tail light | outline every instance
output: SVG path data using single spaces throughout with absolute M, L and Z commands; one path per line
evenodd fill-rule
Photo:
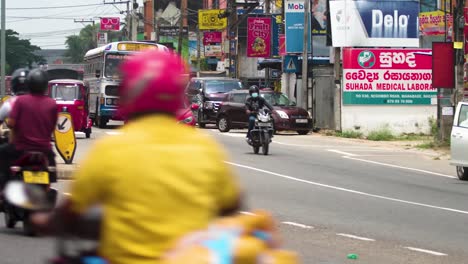
M 16 173 L 17 173 L 21 171 L 21 167 L 19 166 L 14 166 L 10 167 L 11 172 Z

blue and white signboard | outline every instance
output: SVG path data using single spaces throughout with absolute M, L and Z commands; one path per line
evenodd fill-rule
M 286 55 L 285 57 L 284 55 L 283 68 L 283 72 L 287 73 L 291 73 L 300 72 L 298 58 L 299 57 L 295 56 Z
M 304 9 L 305 9 L 303 0 L 284 0 L 285 8 L 285 23 L 286 45 L 286 53 L 303 53 L 304 27 Z M 308 51 L 311 52 L 311 35 L 309 30 L 308 39 Z M 308 23 L 311 30 L 311 24 L 309 19 Z
M 332 41 L 334 47 L 344 47 L 349 46 L 358 47 L 362 46 L 383 47 L 419 47 L 418 28 L 419 0 L 381 0 L 377 1 L 373 0 L 330 0 L 330 16 L 332 32 Z

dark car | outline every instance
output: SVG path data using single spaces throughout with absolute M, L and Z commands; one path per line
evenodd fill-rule
M 196 78 L 192 78 L 187 86 L 186 90 L 187 96 L 191 103 L 196 103 L 200 106 L 197 112 L 194 113 L 199 127 L 203 128 L 207 123 L 215 124 L 218 111 L 221 104 L 226 98 L 227 93 L 235 90 L 242 89 L 242 84 L 240 80 L 226 77 L 198 77 Z
M 262 89 L 259 94 L 274 107 L 272 114 L 274 121 L 274 127 L 275 131 L 297 131 L 298 134 L 304 135 L 309 133 L 312 128 L 312 119 L 309 113 L 304 109 L 296 106 L 295 102 L 291 101 L 287 96 L 282 93 L 274 91 L 270 89 Z M 248 117 L 246 113 L 245 104 L 246 100 L 249 95 L 248 90 L 239 90 L 228 93 L 225 103 L 223 102 L 218 112 L 217 121 L 218 129 L 222 132 L 227 132 L 231 129 L 238 128 L 248 128 Z

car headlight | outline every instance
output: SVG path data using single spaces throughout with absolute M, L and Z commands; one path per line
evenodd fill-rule
M 281 110 L 276 110 L 276 113 L 281 117 L 279 118 L 285 119 L 289 119 L 289 117 L 287 113 Z
M 112 105 L 112 100 L 113 99 L 109 98 L 107 99 L 106 100 L 106 104 L 108 105 Z
M 209 109 L 213 109 L 213 103 L 211 102 L 205 102 L 204 104 L 204 108 Z
M 113 99 L 113 103 L 114 105 L 118 105 L 118 100 L 120 99 Z

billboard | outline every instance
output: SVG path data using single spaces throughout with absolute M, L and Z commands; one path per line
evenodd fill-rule
M 305 9 L 303 0 L 285 0 L 285 22 L 286 44 L 286 53 L 303 53 L 304 26 L 304 9 Z M 311 35 L 309 32 L 308 37 L 308 51 L 311 52 Z M 308 23 L 310 30 L 310 19 Z
M 433 86 L 437 88 L 455 88 L 455 51 L 453 47 L 453 42 L 432 42 L 432 62 L 433 66 L 432 71 L 432 78 Z
M 249 17 L 247 20 L 247 24 L 248 28 L 247 33 L 247 57 L 269 57 L 271 53 L 272 29 L 272 21 L 271 17 Z
M 422 36 L 431 36 L 444 35 L 447 31 L 447 36 L 451 36 L 453 29 L 453 15 L 449 14 L 444 15 L 444 11 L 434 11 L 430 12 L 424 12 L 419 14 L 419 28 Z
M 418 28 L 419 1 L 415 0 L 383 0 L 379 1 L 361 0 L 330 0 L 330 15 L 332 35 L 332 42 L 334 47 L 340 47 L 353 46 L 357 47 L 368 46 L 403 47 L 419 47 Z
M 207 45 L 216 44 L 222 43 L 222 32 L 216 31 L 212 31 L 214 32 L 204 32 L 203 35 L 203 45 Z
M 311 23 L 311 30 L 313 35 L 326 35 L 327 33 L 327 0 L 313 0 L 312 3 L 311 14 L 312 12 Z
M 103 31 L 119 31 L 120 29 L 120 18 L 118 17 L 104 17 L 100 18 L 100 30 Z
M 427 105 L 436 104 L 437 91 L 432 85 L 432 58 L 430 49 L 394 49 L 390 48 L 374 49 L 350 48 L 343 48 L 343 105 Z
M 218 9 L 212 9 L 208 10 L 198 10 L 198 15 L 199 29 L 202 30 L 217 30 L 226 28 L 227 24 L 227 18 L 218 18 L 220 14 L 224 13 L 224 10 Z

